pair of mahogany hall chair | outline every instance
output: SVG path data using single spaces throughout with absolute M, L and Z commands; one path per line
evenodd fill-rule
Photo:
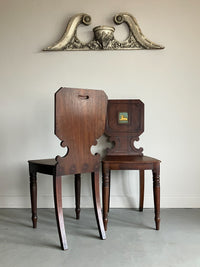
M 61 141 L 61 146 L 69 149 L 64 157 L 57 156 L 55 159 L 29 160 L 30 188 L 33 229 L 37 227 L 37 173 L 41 173 L 48 174 L 53 176 L 53 184 L 55 211 L 58 231 L 61 247 L 64 251 L 68 248 L 65 230 L 62 206 L 62 176 L 73 174 L 75 177 L 75 192 L 76 218 L 79 219 L 80 209 L 80 185 L 81 173 L 91 173 L 93 198 L 94 207 L 98 229 L 101 239 L 106 239 L 105 229 L 107 229 L 109 205 L 110 193 L 110 174 L 111 170 L 139 170 L 140 176 L 140 205 L 139 210 L 143 211 L 144 187 L 144 170 L 153 170 L 153 183 L 155 215 L 156 229 L 159 230 L 160 216 L 160 181 L 159 177 L 160 161 L 156 159 L 144 156 L 142 153 L 142 148 L 136 149 L 133 142 L 139 140 L 139 136 L 144 130 L 144 104 L 139 100 L 107 100 L 106 94 L 100 90 L 94 90 L 67 88 L 60 88 L 55 94 L 55 134 Z M 99 154 L 92 155 L 90 150 L 92 145 L 96 144 L 96 141 L 104 132 L 114 144 L 113 148 L 107 151 L 107 154 L 102 161 L 103 189 L 103 217 L 101 209 L 99 187 L 99 171 L 101 162 Z

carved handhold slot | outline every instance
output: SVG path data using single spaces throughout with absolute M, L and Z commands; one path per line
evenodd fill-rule
M 85 95 L 78 95 L 78 96 L 81 100 L 85 100 L 89 99 L 89 96 L 87 95 L 83 96 Z

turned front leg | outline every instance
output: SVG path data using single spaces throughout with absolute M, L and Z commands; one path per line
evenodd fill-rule
M 36 172 L 30 172 L 30 192 L 31 202 L 32 218 L 33 228 L 37 228 L 37 179 Z
M 109 205 L 110 191 L 110 173 L 109 169 L 108 169 L 103 166 L 102 171 L 102 189 L 103 197 L 102 195 L 103 203 L 103 218 L 104 226 L 105 230 L 107 230 L 108 218 Z
M 143 211 L 144 197 L 144 170 L 139 170 L 140 179 L 139 183 L 140 181 L 140 194 L 139 207 L 139 211 Z
M 154 200 L 155 217 L 156 230 L 159 230 L 160 226 L 160 165 L 157 165 L 153 170 L 153 184 Z

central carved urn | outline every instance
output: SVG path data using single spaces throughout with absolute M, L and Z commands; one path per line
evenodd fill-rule
M 114 27 L 106 26 L 98 26 L 93 29 L 95 40 L 99 42 L 103 49 L 108 49 L 112 47 L 111 45 L 111 41 L 114 40 L 114 33 L 115 29 Z

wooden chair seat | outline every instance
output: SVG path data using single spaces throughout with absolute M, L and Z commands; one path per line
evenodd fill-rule
M 55 172 L 56 171 L 56 167 L 55 169 L 57 163 L 55 159 L 51 158 L 52 159 L 46 159 L 34 160 L 30 160 L 28 161 L 29 163 L 30 168 L 34 169 L 37 173 L 38 172 L 46 174 L 51 174 Z
M 125 169 L 128 170 L 130 164 L 130 170 L 134 170 L 134 165 L 136 170 L 139 168 L 137 164 L 145 164 L 145 167 L 144 167 L 146 170 L 149 169 L 151 170 L 154 164 L 156 164 L 161 161 L 159 160 L 151 157 L 145 156 L 134 156 L 124 155 L 118 156 L 111 155 L 113 156 L 105 156 L 102 161 L 105 164 L 113 164 L 112 166 L 112 171 L 116 165 L 116 170 L 119 170 L 119 166 L 120 164 L 120 168 L 124 166 Z M 142 167 L 141 165 L 140 167 Z
M 28 161 L 32 163 L 32 164 L 39 165 L 45 165 L 55 167 L 57 163 L 57 161 L 53 158 L 49 158 L 51 159 L 44 159 L 32 160 Z

